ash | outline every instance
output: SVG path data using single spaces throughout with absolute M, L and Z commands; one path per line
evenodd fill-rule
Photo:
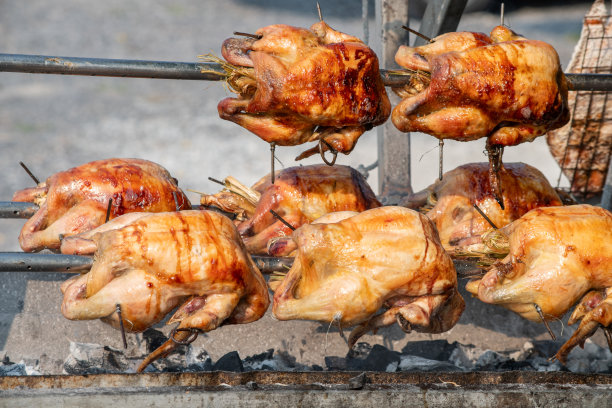
M 566 365 L 549 359 L 561 345 L 561 342 L 545 341 L 526 342 L 520 350 L 498 352 L 444 340 L 410 342 L 400 353 L 381 346 L 360 342 L 345 356 L 325 356 L 325 368 L 317 365 L 310 366 L 297 363 L 295 358 L 285 352 L 270 349 L 263 353 L 242 358 L 237 351 L 227 353 L 214 363 L 204 348 L 191 345 L 183 347 L 167 358 L 158 360 L 146 368 L 144 372 L 192 372 L 215 371 L 246 372 L 251 371 L 346 371 L 423 372 L 514 371 L 518 370 L 537 371 L 568 371 L 576 373 L 589 373 L 612 374 L 612 353 L 587 339 L 583 349 L 577 348 L 570 354 Z M 167 339 L 163 333 L 154 329 L 149 329 L 132 341 L 125 351 L 98 344 L 71 342 L 69 355 L 64 362 L 64 373 L 72 375 L 111 373 L 134 373 L 142 359 Z M 0 376 L 41 375 L 38 360 L 14 362 L 5 353 L 0 366 Z

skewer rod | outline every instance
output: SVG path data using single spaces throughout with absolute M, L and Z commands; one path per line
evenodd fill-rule
M 23 219 L 31 218 L 34 214 L 39 208 L 36 204 L 29 202 L 0 202 L 0 218 L 25 218 Z
M 121 77 L 193 80 L 205 80 L 218 81 L 225 79 L 225 72 L 219 64 L 194 62 L 178 62 L 135 60 L 49 56 L 18 54 L 0 54 L 0 71 L 7 72 L 72 75 Z M 567 73 L 566 77 L 570 90 L 603 91 L 612 91 L 612 74 L 577 74 Z M 385 86 L 400 86 L 408 84 L 410 80 L 410 75 L 395 75 L 385 70 L 381 70 L 381 75 Z M 213 72 L 201 73 L 202 68 Z
M 0 252 L 0 272 L 53 272 L 78 273 L 89 270 L 93 264 L 93 257 L 89 256 L 40 253 L 10 252 Z M 263 274 L 268 274 L 274 272 L 287 272 L 293 263 L 293 258 L 283 257 L 276 258 L 272 257 L 252 255 L 251 257 Z

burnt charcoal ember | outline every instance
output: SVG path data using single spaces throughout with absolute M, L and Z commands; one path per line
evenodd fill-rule
M 244 368 L 238 352 L 237 351 L 233 351 L 228 353 L 223 356 L 213 365 L 212 370 L 216 371 L 244 372 Z
M 168 340 L 168 337 L 164 335 L 161 331 L 152 328 L 148 328 L 142 333 L 142 337 L 144 341 L 146 348 L 145 354 L 151 353 L 159 347 L 166 341 Z
M 10 364 L 6 364 L 0 365 L 0 376 L 22 376 L 27 375 L 26 368 L 25 364 L 23 364 L 19 363 L 19 364 L 12 363 Z
M 429 360 L 448 361 L 453 351 L 457 346 L 456 342 L 451 344 L 446 340 L 433 340 L 431 341 L 417 341 L 409 342 L 401 351 L 403 355 L 418 356 Z
M 114 373 L 119 373 L 127 371 L 130 367 L 128 360 L 121 351 L 110 347 L 97 344 L 70 342 L 70 354 L 64 363 L 64 371 L 68 374 L 80 375 L 85 374 Z
M 563 339 L 560 339 L 556 341 L 546 340 L 535 340 L 532 342 L 537 354 L 541 357 L 548 358 L 554 356 L 559 349 L 564 343 Z
M 612 372 L 612 354 L 608 348 L 601 347 L 593 342 L 589 339 L 587 339 L 584 344 L 584 348 L 575 348 L 569 356 L 566 366 L 569 371 L 577 373 L 608 373 Z
M 480 355 L 485 351 L 472 345 L 466 345 L 457 343 L 448 360 L 457 367 L 462 370 L 469 371 L 473 370 L 475 367 L 475 363 Z
M 372 346 L 368 343 L 362 342 L 358 342 L 353 348 L 348 351 L 346 358 L 349 359 L 364 359 L 368 356 L 372 349 Z
M 400 355 L 398 352 L 392 351 L 380 345 L 374 345 L 368 356 L 363 362 L 363 370 L 372 371 L 383 371 L 392 372 L 397 371 L 400 360 Z
M 461 371 L 461 369 L 454 365 L 448 362 L 433 360 L 417 356 L 411 355 L 402 355 L 398 366 L 398 370 L 403 371 Z
M 349 379 L 348 388 L 352 390 L 356 390 L 361 389 L 364 387 L 368 380 L 366 374 L 362 373 L 358 375 Z
M 496 370 L 503 371 L 530 371 L 534 370 L 534 368 L 529 361 L 516 361 L 513 359 L 509 359 L 497 365 Z
M 247 357 L 243 360 L 242 364 L 245 371 L 270 370 L 277 370 L 277 363 L 274 359 L 274 349 L 270 348 L 266 352 Z
M 213 366 L 212 360 L 207 351 L 201 348 L 195 347 L 192 344 L 188 346 L 185 356 L 186 371 L 196 372 L 207 371 L 211 371 Z
M 501 365 L 509 361 L 509 357 L 503 355 L 491 350 L 487 350 L 479 356 L 474 365 L 477 370 L 481 370 L 490 371 L 498 370 Z
M 325 356 L 324 360 L 326 367 L 328 371 L 341 371 L 350 370 L 347 365 L 347 359 L 342 357 L 336 356 Z

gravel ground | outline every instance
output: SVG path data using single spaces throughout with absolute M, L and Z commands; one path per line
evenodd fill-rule
M 1 73 L 0 80 L 0 171 L 5 177 L 0 185 L 0 196 L 8 202 L 14 191 L 33 184 L 18 165 L 21 159 L 42 180 L 52 173 L 93 160 L 112 157 L 141 157 L 161 164 L 180 180 L 181 187 L 207 192 L 218 190 L 206 177 L 221 178 L 231 174 L 249 185 L 269 171 L 269 146 L 239 126 L 217 118 L 216 104 L 229 93 L 221 84 L 212 82 L 106 78 Z M 220 53 L 220 43 L 234 31 L 252 32 L 262 26 L 278 23 L 307 27 L 318 19 L 314 2 L 280 1 L 129 1 L 82 2 L 77 0 L 30 0 L 26 2 L 0 0 L 0 51 L 6 53 L 180 61 L 196 61 L 198 55 L 209 52 Z M 0 300 L 0 346 L 13 360 L 38 358 L 47 371 L 57 372 L 68 353 L 69 341 L 98 342 L 118 347 L 121 336 L 100 322 L 68 322 L 59 313 L 61 275 L 6 274 L 1 281 L 4 295 Z M 239 350 L 243 357 L 273 348 L 289 352 L 301 362 L 321 365 L 324 355 L 344 355 L 347 347 L 334 330 L 309 322 L 276 322 L 268 315 L 252 325 L 225 327 L 199 339 L 214 359 L 232 350 Z M 545 337 L 544 329 L 505 312 L 470 300 L 459 326 L 442 336 L 405 335 L 394 327 L 364 340 L 400 350 L 408 339 L 440 338 L 499 349 L 519 348 L 527 339 Z M 580 33 L 582 18 L 590 4 L 576 3 L 568 6 L 521 8 L 506 14 L 505 23 L 525 36 L 550 42 L 558 51 L 565 67 Z M 427 135 L 412 134 L 412 184 L 415 191 L 426 186 L 437 176 L 437 140 Z M 326 21 L 334 28 L 360 36 L 362 32 L 361 1 L 331 1 L 320 1 Z M 556 185 L 560 172 L 542 139 L 506 150 L 504 161 L 521 161 L 537 166 Z M 486 160 L 483 141 L 466 143 L 445 143 L 445 169 L 469 162 Z M 339 157 L 338 163 L 351 165 L 370 164 L 376 160 L 376 136 L 374 130 L 364 134 L 351 155 Z M 496 14 L 472 13 L 463 16 L 459 29 L 487 32 L 500 21 Z M 0 251 L 19 250 L 16 239 L 23 220 L 3 220 L 0 232 Z M 290 166 L 302 147 L 277 149 L 277 156 L 285 166 Z M 368 178 L 372 186 L 378 186 L 375 170 Z M 314 157 L 303 163 L 318 163 L 321 159 Z M 190 198 L 197 202 L 198 196 L 190 192 Z M 374 39 L 373 20 L 369 30 Z

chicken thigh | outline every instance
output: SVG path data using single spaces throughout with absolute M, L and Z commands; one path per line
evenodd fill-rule
M 13 201 L 35 203 L 41 207 L 25 224 L 20 233 L 19 242 L 22 249 L 27 252 L 38 251 L 46 248 L 56 250 L 60 247 L 61 237 L 73 235 L 95 228 L 105 222 L 108 208 L 109 200 L 113 200 L 109 214 L 110 219 L 126 213 L 135 212 L 152 212 L 171 211 L 177 209 L 192 209 L 189 200 L 166 169 L 149 161 L 138 159 L 108 159 L 88 163 L 53 175 L 36 187 L 17 191 L 13 197 Z
M 452 255 L 481 240 L 481 235 L 493 228 L 486 219 L 475 209 L 474 204 L 491 220 L 496 227 L 500 228 L 515 220 L 533 208 L 544 206 L 561 206 L 562 202 L 555 191 L 540 171 L 533 167 L 522 163 L 511 163 L 503 165 L 499 171 L 503 187 L 504 210 L 497 204 L 489 180 L 487 163 L 470 163 L 445 173 L 442 180 L 438 180 L 424 190 L 407 198 L 401 205 L 417 210 L 421 209 L 426 210 L 426 215 L 435 223 L 443 246 Z
M 273 185 L 269 176 L 264 177 L 251 188 L 252 196 L 259 197 L 248 218 L 238 224 L 238 230 L 243 238 L 248 251 L 252 254 L 268 254 L 267 247 L 269 241 L 274 238 L 290 235 L 292 230 L 269 211 L 273 210 L 295 229 L 328 213 L 339 211 L 362 211 L 380 206 L 380 203 L 362 175 L 352 167 L 337 165 L 332 167 L 324 165 L 313 165 L 287 168 L 277 173 Z M 222 192 L 216 195 L 202 195 L 201 205 L 214 205 L 226 210 L 236 210 L 232 205 L 235 201 L 230 199 L 230 205 L 225 205 L 229 192 Z
M 427 133 L 441 139 L 450 139 L 466 141 L 487 137 L 490 145 L 510 146 L 529 141 L 565 124 L 570 119 L 567 104 L 567 86 L 556 51 L 547 43 L 523 38 L 504 26 L 497 26 L 492 31 L 490 37 L 480 33 L 460 32 L 447 33 L 435 38 L 432 43 L 417 47 L 400 46 L 395 58 L 399 65 L 410 70 L 416 70 L 423 83 L 416 87 L 419 92 L 404 89 L 399 93 L 405 97 L 393 110 L 392 121 L 399 130 L 406 132 L 417 131 Z
M 347 154 L 353 149 L 358 138 L 367 130 L 386 121 L 391 111 L 390 103 L 381 78 L 376 54 L 358 38 L 336 31 L 322 21 L 306 29 L 283 25 L 272 25 L 257 30 L 255 35 L 259 37 L 246 39 L 230 38 L 223 43 L 222 54 L 233 73 L 228 80 L 231 89 L 238 94 L 238 98 L 226 98 L 218 104 L 220 118 L 232 121 L 254 133 L 265 141 L 284 146 L 291 146 L 319 140 L 319 146 L 304 152 L 297 159 L 305 158 L 317 152 L 330 149 Z
M 357 214 L 345 213 L 336 219 L 329 219 L 325 222 L 303 225 L 291 235 L 298 248 L 293 265 L 274 293 L 273 314 L 278 320 L 304 319 L 337 324 L 340 328 L 357 325 L 349 337 L 350 348 L 366 332 L 398 322 L 405 332 L 413 330 L 430 333 L 441 333 L 453 327 L 464 310 L 464 302 L 457 290 L 457 279 L 453 262 L 441 246 L 433 223 L 423 215 L 403 207 L 380 207 Z M 387 310 L 376 315 L 381 306 Z
M 125 330 L 133 332 L 142 331 L 163 319 L 166 314 L 179 307 L 167 324 L 178 323 L 169 340 L 147 357 L 140 367 L 139 372 L 153 361 L 171 352 L 177 344 L 199 332 L 211 331 L 224 324 L 237 324 L 253 322 L 263 316 L 269 304 L 269 299 L 265 280 L 247 253 L 233 224 L 228 218 L 214 212 L 193 210 L 152 214 L 144 213 L 126 214 L 80 237 L 71 237 L 66 239 L 76 254 L 95 251 L 94 264 L 87 274 L 69 279 L 62 286 L 63 295 L 62 312 L 66 318 L 73 320 L 101 319 L 117 328 L 120 322 L 115 305 L 120 305 L 122 322 Z
M 559 318 L 580 300 L 580 304 L 570 319 L 570 325 L 581 319 L 580 325 L 573 335 L 556 354 L 556 358 L 563 362 L 571 349 L 593 334 L 598 327 L 610 328 L 612 321 L 612 213 L 602 208 L 584 205 L 537 208 L 496 232 L 498 242 L 503 239 L 506 243 L 507 255 L 504 259 L 494 264 L 482 279 L 469 282 L 466 289 L 484 302 L 501 305 L 529 320 L 537 322 Z

